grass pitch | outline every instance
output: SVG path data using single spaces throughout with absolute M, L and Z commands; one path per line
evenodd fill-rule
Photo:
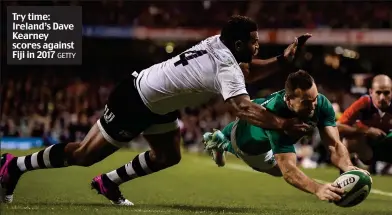
M 122 150 L 103 161 L 89 168 L 73 167 L 62 169 L 40 170 L 25 174 L 21 179 L 16 190 L 13 203 L 8 205 L 1 205 L 1 214 L 8 215 L 37 214 L 35 215 L 60 214 L 84 215 L 97 214 L 113 215 L 118 214 L 157 214 L 161 215 L 210 214 L 299 215 L 347 215 L 351 214 L 360 215 L 383 215 L 392 214 L 392 178 L 373 176 L 373 188 L 378 193 L 371 193 L 366 201 L 360 205 L 352 208 L 339 208 L 333 204 L 319 201 L 316 197 L 302 192 L 290 186 L 282 178 L 275 178 L 252 170 L 243 164 L 235 157 L 229 157 L 228 164 L 222 168 L 217 168 L 211 159 L 207 156 L 184 154 L 181 163 L 174 167 L 149 176 L 126 183 L 120 187 L 125 197 L 135 203 L 135 207 L 120 207 L 111 205 L 104 197 L 98 195 L 90 189 L 90 182 L 93 177 L 101 173 L 107 172 L 129 162 L 138 152 Z M 304 170 L 308 175 L 314 178 L 327 181 L 333 181 L 337 176 L 338 170 L 330 168 L 321 168 L 314 170 Z M 11 151 L 15 155 L 25 155 L 34 151 Z

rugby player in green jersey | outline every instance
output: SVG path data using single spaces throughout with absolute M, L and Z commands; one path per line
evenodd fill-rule
M 216 130 L 212 133 L 208 132 L 203 135 L 204 143 L 207 150 L 211 151 L 214 159 L 218 166 L 224 166 L 225 162 L 224 152 L 230 152 L 242 160 L 248 165 L 255 170 L 269 174 L 273 176 L 282 176 L 290 184 L 303 191 L 314 194 L 321 200 L 334 201 L 338 201 L 341 197 L 344 191 L 330 184 L 321 184 L 313 180 L 307 176 L 297 167 L 296 163 L 297 159 L 294 146 L 304 135 L 291 133 L 275 130 L 265 129 L 252 125 L 244 120 L 237 119 L 226 126 L 222 131 Z M 331 155 L 331 161 L 335 166 L 344 171 L 359 169 L 351 163 L 346 147 L 341 143 L 335 120 L 335 113 L 329 100 L 323 95 L 318 92 L 316 85 L 312 76 L 304 71 L 300 70 L 289 75 L 285 84 L 285 89 L 274 93 L 265 98 L 255 99 L 253 102 L 262 106 L 276 115 L 286 118 L 297 118 L 314 128 L 318 128 L 323 142 L 327 147 Z M 309 134 L 310 136 L 314 130 L 310 129 Z

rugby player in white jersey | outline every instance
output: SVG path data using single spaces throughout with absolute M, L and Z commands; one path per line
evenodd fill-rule
M 132 161 L 121 167 L 108 173 L 99 175 L 92 180 L 91 186 L 113 203 L 119 205 L 134 205 L 123 197 L 119 189 L 120 184 L 167 168 L 179 163 L 181 159 L 180 148 L 180 132 L 178 124 L 178 110 L 190 106 L 199 105 L 220 94 L 223 98 L 235 111 L 237 117 L 248 121 L 254 125 L 272 129 L 289 130 L 293 132 L 305 132 L 310 127 L 296 119 L 283 119 L 272 114 L 259 105 L 252 103 L 245 88 L 245 77 L 238 63 L 245 63 L 251 71 L 246 77 L 251 81 L 262 79 L 266 72 L 276 71 L 281 63 L 285 63 L 287 59 L 296 52 L 297 41 L 289 46 L 280 56 L 265 60 L 252 60 L 259 47 L 258 41 L 257 24 L 249 18 L 241 16 L 233 16 L 222 29 L 221 34 L 208 38 L 177 56 L 164 62 L 152 66 L 139 72 L 131 72 L 128 78 L 120 82 L 111 93 L 105 107 L 103 115 L 93 126 L 82 142 L 62 143 L 53 145 L 33 154 L 16 158 L 11 154 L 2 154 L 0 177 L 2 192 L 2 201 L 6 203 L 12 202 L 14 190 L 19 179 L 26 172 L 39 169 L 58 168 L 73 166 L 90 166 L 102 160 L 116 151 L 141 133 L 149 143 L 151 149 L 136 156 Z M 305 41 L 311 35 L 304 35 L 300 37 Z

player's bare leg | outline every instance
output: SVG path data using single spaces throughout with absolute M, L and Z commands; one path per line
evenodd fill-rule
M 13 193 L 18 181 L 23 174 L 29 171 L 40 169 L 59 168 L 71 166 L 81 166 L 88 167 L 102 160 L 113 153 L 118 150 L 118 148 L 107 142 L 98 128 L 96 123 L 90 130 L 82 142 L 78 143 L 76 142 L 55 144 L 31 155 L 16 157 L 8 153 L 2 155 L 0 172 L 1 192 L 2 202 L 7 203 L 11 203 L 13 199 Z
M 105 183 L 109 186 L 118 186 L 128 181 L 157 172 L 159 171 L 175 165 L 179 163 L 181 159 L 180 142 L 180 131 L 179 128 L 162 134 L 154 134 L 144 135 L 144 137 L 149 143 L 151 150 L 142 153 L 136 156 L 132 161 L 121 167 L 108 173 L 98 176 L 93 179 L 92 186 L 95 187 L 101 184 Z M 102 188 L 95 188 L 101 193 Z M 110 199 L 110 196 L 104 195 L 109 199 Z
M 148 135 L 144 135 L 145 139 L 149 142 L 151 148 L 150 155 L 151 162 L 152 166 L 151 168 L 161 170 L 175 165 L 179 163 L 181 159 L 180 140 L 181 140 L 180 129 L 167 133 L 163 134 Z

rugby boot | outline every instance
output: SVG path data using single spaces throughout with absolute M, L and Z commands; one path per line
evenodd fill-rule
M 109 200 L 110 200 L 112 204 L 116 205 L 125 206 L 133 206 L 134 204 L 128 200 L 123 197 L 120 190 L 118 185 L 112 182 L 108 179 L 106 175 L 99 175 L 92 180 L 91 184 L 91 188 L 94 189 L 100 194 L 104 196 Z
M 11 162 L 17 162 L 12 160 L 15 158 L 12 154 L 6 153 L 1 156 L 0 178 L 0 189 L 1 187 L 0 196 L 0 201 L 3 203 L 11 203 L 13 200 L 13 193 L 21 175 L 20 171 L 11 166 Z

